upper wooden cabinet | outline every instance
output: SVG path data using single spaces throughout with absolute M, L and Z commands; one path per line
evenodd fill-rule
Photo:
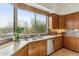
M 59 29 L 65 29 L 66 23 L 65 16 L 59 16 Z
M 59 25 L 59 16 L 58 15 L 52 14 L 52 28 L 54 29 L 58 29 Z
M 68 14 L 70 15 L 66 15 L 66 29 L 74 29 L 74 22 L 73 24 L 74 21 L 73 14 Z
M 73 13 L 65 15 L 59 16 L 55 14 L 50 15 L 52 16 L 52 25 L 51 23 L 52 27 L 51 25 L 52 29 L 70 29 L 68 30 L 72 29 L 70 30 L 75 29 L 79 29 L 79 12 L 75 12 L 77 13 Z
M 75 13 L 74 16 L 74 29 L 79 29 L 79 12 L 77 13 Z
M 66 29 L 79 29 L 79 12 L 75 13 L 74 13 L 66 15 Z

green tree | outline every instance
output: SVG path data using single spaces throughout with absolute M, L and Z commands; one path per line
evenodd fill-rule
M 31 23 L 32 25 L 32 27 L 31 28 L 33 33 L 44 33 L 46 30 L 46 23 L 39 21 L 41 20 L 36 19 L 32 19 Z

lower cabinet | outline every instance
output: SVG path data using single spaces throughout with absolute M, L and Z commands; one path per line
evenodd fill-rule
M 26 47 L 25 45 L 22 49 L 18 50 L 15 54 L 12 55 L 15 56 L 46 56 L 47 54 L 47 40 L 39 40 L 41 41 L 36 41 L 28 43 Z M 61 49 L 63 45 L 62 42 L 62 36 L 58 37 L 53 38 L 52 42 L 54 43 L 52 44 L 54 48 L 54 51 L 56 51 L 60 49 L 60 47 Z
M 25 46 L 13 54 L 12 56 L 46 56 L 47 54 L 47 40 L 40 40 L 42 41 L 37 41 L 29 43 L 27 46 Z
M 79 38 L 75 38 L 76 42 L 76 46 L 75 51 L 79 52 Z
M 15 56 L 27 56 L 27 46 L 24 47 L 16 52 L 16 53 L 12 55 Z
M 62 36 L 54 38 L 53 42 L 54 46 L 54 51 L 56 51 L 63 47 L 62 38 Z
M 69 48 L 69 38 L 65 36 L 64 37 L 64 41 L 63 39 L 64 47 L 65 48 Z
M 67 37 L 69 36 L 65 37 L 64 38 L 64 47 L 67 48 L 74 50 L 75 50 L 76 46 L 74 45 L 76 45 L 76 41 L 75 38 L 71 37 Z
M 75 51 L 79 52 L 79 37 L 77 37 L 65 36 L 64 39 L 64 47 L 72 50 Z
M 33 42 L 29 43 L 28 46 L 28 56 L 46 56 L 47 54 L 47 40 L 42 40 L 44 41 Z

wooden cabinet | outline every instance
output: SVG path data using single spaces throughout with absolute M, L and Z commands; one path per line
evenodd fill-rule
M 75 51 L 79 52 L 79 37 L 77 37 L 65 36 L 64 39 L 64 47 L 72 50 Z
M 46 56 L 47 54 L 47 41 L 45 41 L 43 42 L 42 40 L 41 45 L 39 48 L 39 56 Z
M 75 13 L 66 15 L 66 29 L 79 29 L 79 12 Z
M 47 54 L 47 41 L 45 40 L 43 41 L 33 42 L 28 44 L 28 56 L 46 56 Z
M 74 16 L 74 29 L 79 29 L 79 13 L 75 13 Z
M 66 23 L 66 21 L 65 16 L 59 16 L 59 29 L 65 29 Z
M 69 48 L 69 44 L 68 39 L 69 41 L 68 37 L 65 36 L 63 41 L 64 45 L 65 48 Z
M 76 41 L 74 37 L 69 36 L 65 36 L 64 39 L 64 47 L 67 48 L 74 50 L 76 49 Z
M 12 55 L 15 56 L 27 56 L 27 51 L 28 53 L 27 48 L 27 46 L 25 46 L 19 50 L 14 54 Z
M 62 36 L 54 38 L 53 42 L 54 44 L 54 50 L 56 51 L 63 47 L 62 40 Z
M 66 29 L 74 29 L 74 22 L 73 24 L 74 20 L 73 22 L 74 18 L 73 20 L 73 14 L 68 14 L 70 15 L 66 15 Z
M 58 29 L 59 25 L 59 16 L 58 15 L 52 14 L 52 28 L 54 29 Z
M 77 37 L 75 38 L 76 42 L 76 44 L 75 47 L 76 45 L 75 51 L 79 52 L 79 37 Z

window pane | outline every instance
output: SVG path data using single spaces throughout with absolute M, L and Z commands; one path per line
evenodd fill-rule
M 47 29 L 47 19 L 46 18 L 47 16 L 39 14 L 36 14 L 36 27 L 37 25 L 36 29 L 37 33 L 45 33 Z
M 35 14 L 34 13 L 27 11 L 23 11 L 25 10 L 18 9 L 18 26 L 20 27 L 24 27 L 24 31 L 21 33 L 25 34 L 29 34 L 34 33 L 33 29 L 32 28 L 32 23 L 35 17 L 34 18 Z
M 35 14 L 35 13 L 24 10 L 18 9 L 18 25 L 20 28 L 24 28 L 24 32 L 23 30 L 22 34 L 28 34 L 41 33 L 45 33 L 46 31 L 46 26 L 47 28 L 46 23 L 46 16 L 39 14 Z
M 13 30 L 13 6 L 11 4 L 5 3 L 6 4 L 0 3 L 0 38 L 6 37 L 12 34 Z

